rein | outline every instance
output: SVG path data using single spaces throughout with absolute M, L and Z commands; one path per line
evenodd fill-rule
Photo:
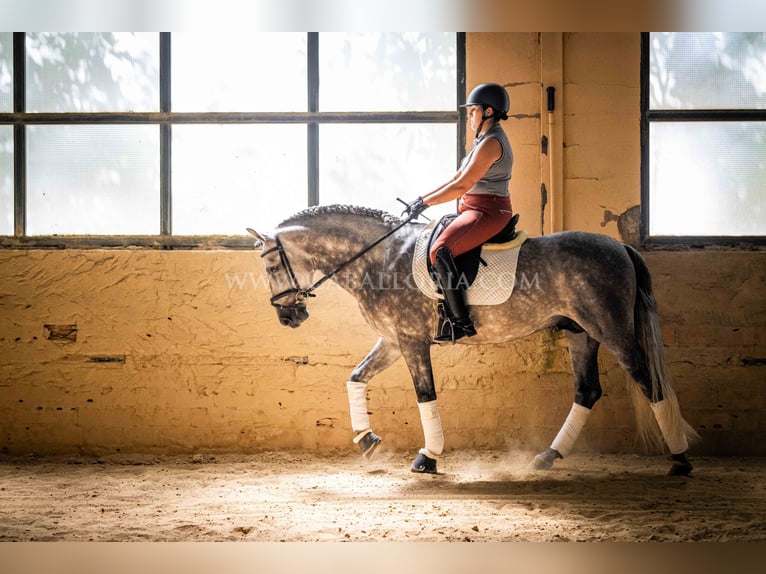
M 290 263 L 286 252 L 278 236 L 276 238 L 276 246 L 265 251 L 261 254 L 262 258 L 275 251 L 279 253 L 281 263 L 287 273 L 290 288 L 273 295 L 270 299 L 271 305 L 278 308 L 292 308 L 302 304 L 307 297 L 316 297 L 314 291 L 341 271 L 366 254 L 375 247 L 414 219 L 410 216 L 347 260 L 339 265 L 332 271 L 324 275 L 307 288 L 301 288 Z M 288 295 L 295 295 L 294 302 L 289 305 L 276 304 L 277 300 Z

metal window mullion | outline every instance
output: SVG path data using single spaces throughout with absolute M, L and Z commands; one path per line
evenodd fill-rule
M 26 163 L 25 159 L 26 151 L 25 125 L 14 125 L 13 129 L 14 149 L 13 184 L 14 194 L 14 235 L 17 237 L 23 237 L 26 233 Z
M 456 53 L 457 59 L 456 63 L 457 69 L 457 98 L 458 110 L 465 103 L 466 99 L 466 33 L 457 33 L 456 44 Z M 465 152 L 466 140 L 466 122 L 462 120 L 462 114 L 458 114 L 457 125 L 458 132 L 456 154 L 456 168 L 459 168 L 460 163 Z
M 766 121 L 766 109 L 746 109 L 699 109 L 677 110 L 655 110 L 649 109 L 645 110 L 645 115 L 649 122 L 674 122 L 678 123 L 685 122 L 745 122 Z
M 172 145 L 171 122 L 162 120 L 159 124 L 160 136 L 160 235 L 172 235 L 172 172 L 171 149 Z M 161 32 L 159 37 L 160 45 L 160 113 L 167 114 L 171 113 L 171 40 L 169 32 Z
M 641 33 L 640 56 L 640 217 L 639 236 L 642 244 L 649 238 L 650 220 L 650 167 L 649 162 L 650 155 L 649 120 L 648 116 L 649 98 L 649 90 L 650 48 L 649 33 Z
M 307 106 L 310 117 L 314 118 L 307 123 L 307 202 L 310 207 L 319 204 L 319 126 L 317 121 L 319 104 L 319 44 L 317 32 L 309 32 L 307 38 Z
M 457 111 L 416 111 L 412 112 L 224 112 L 180 112 L 176 113 L 150 112 L 96 112 L 90 113 L 72 112 L 0 113 L 0 122 L 33 125 L 64 123 L 74 125 L 105 123 L 115 125 L 157 124 L 161 123 L 184 124 L 254 123 L 265 124 L 305 124 L 310 122 L 329 123 L 454 123 L 460 115 Z
M 26 134 L 24 125 L 15 123 L 13 127 L 14 149 L 13 183 L 14 225 L 14 237 L 23 237 L 26 233 Z M 23 113 L 26 107 L 25 100 L 25 33 L 13 33 L 13 113 Z

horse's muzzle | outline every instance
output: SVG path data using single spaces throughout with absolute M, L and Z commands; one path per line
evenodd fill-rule
M 277 314 L 281 325 L 288 327 L 295 328 L 299 327 L 309 316 L 309 314 L 305 307 L 284 307 L 277 310 Z

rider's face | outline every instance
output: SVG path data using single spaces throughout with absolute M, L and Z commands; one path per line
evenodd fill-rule
M 466 106 L 466 111 L 471 129 L 475 131 L 480 125 L 482 120 L 483 108 L 477 105 Z

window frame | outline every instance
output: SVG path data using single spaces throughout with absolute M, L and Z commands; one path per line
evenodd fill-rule
M 355 123 L 438 123 L 457 124 L 456 167 L 464 153 L 467 130 L 458 109 L 450 111 L 358 112 L 323 112 L 319 110 L 319 32 L 307 32 L 307 67 L 308 83 L 306 112 L 173 112 L 171 108 L 171 32 L 159 32 L 159 87 L 160 107 L 158 112 L 33 112 L 25 112 L 26 78 L 26 32 L 13 32 L 13 109 L 12 113 L 0 113 L 0 125 L 12 125 L 14 142 L 13 189 L 14 236 L 0 236 L 0 248 L 105 248 L 138 247 L 161 249 L 250 249 L 253 243 L 248 236 L 220 235 L 172 235 L 172 126 L 187 124 L 305 124 L 307 128 L 307 207 L 317 205 L 319 201 L 319 129 L 320 124 Z M 159 235 L 26 235 L 27 146 L 26 141 L 26 126 L 41 125 L 89 125 L 147 124 L 160 126 L 160 231 Z M 458 106 L 466 101 L 466 34 L 458 32 L 456 36 L 456 93 Z
M 680 249 L 714 247 L 729 247 L 752 248 L 766 246 L 766 235 L 760 236 L 698 236 L 682 235 L 674 236 L 649 234 L 650 212 L 650 124 L 657 122 L 713 122 L 736 121 L 766 121 L 766 109 L 729 109 L 655 110 L 650 109 L 650 32 L 642 32 L 641 38 L 640 89 L 641 123 L 640 127 L 641 171 L 640 181 L 641 191 L 641 215 L 640 234 L 642 248 L 671 248 Z

